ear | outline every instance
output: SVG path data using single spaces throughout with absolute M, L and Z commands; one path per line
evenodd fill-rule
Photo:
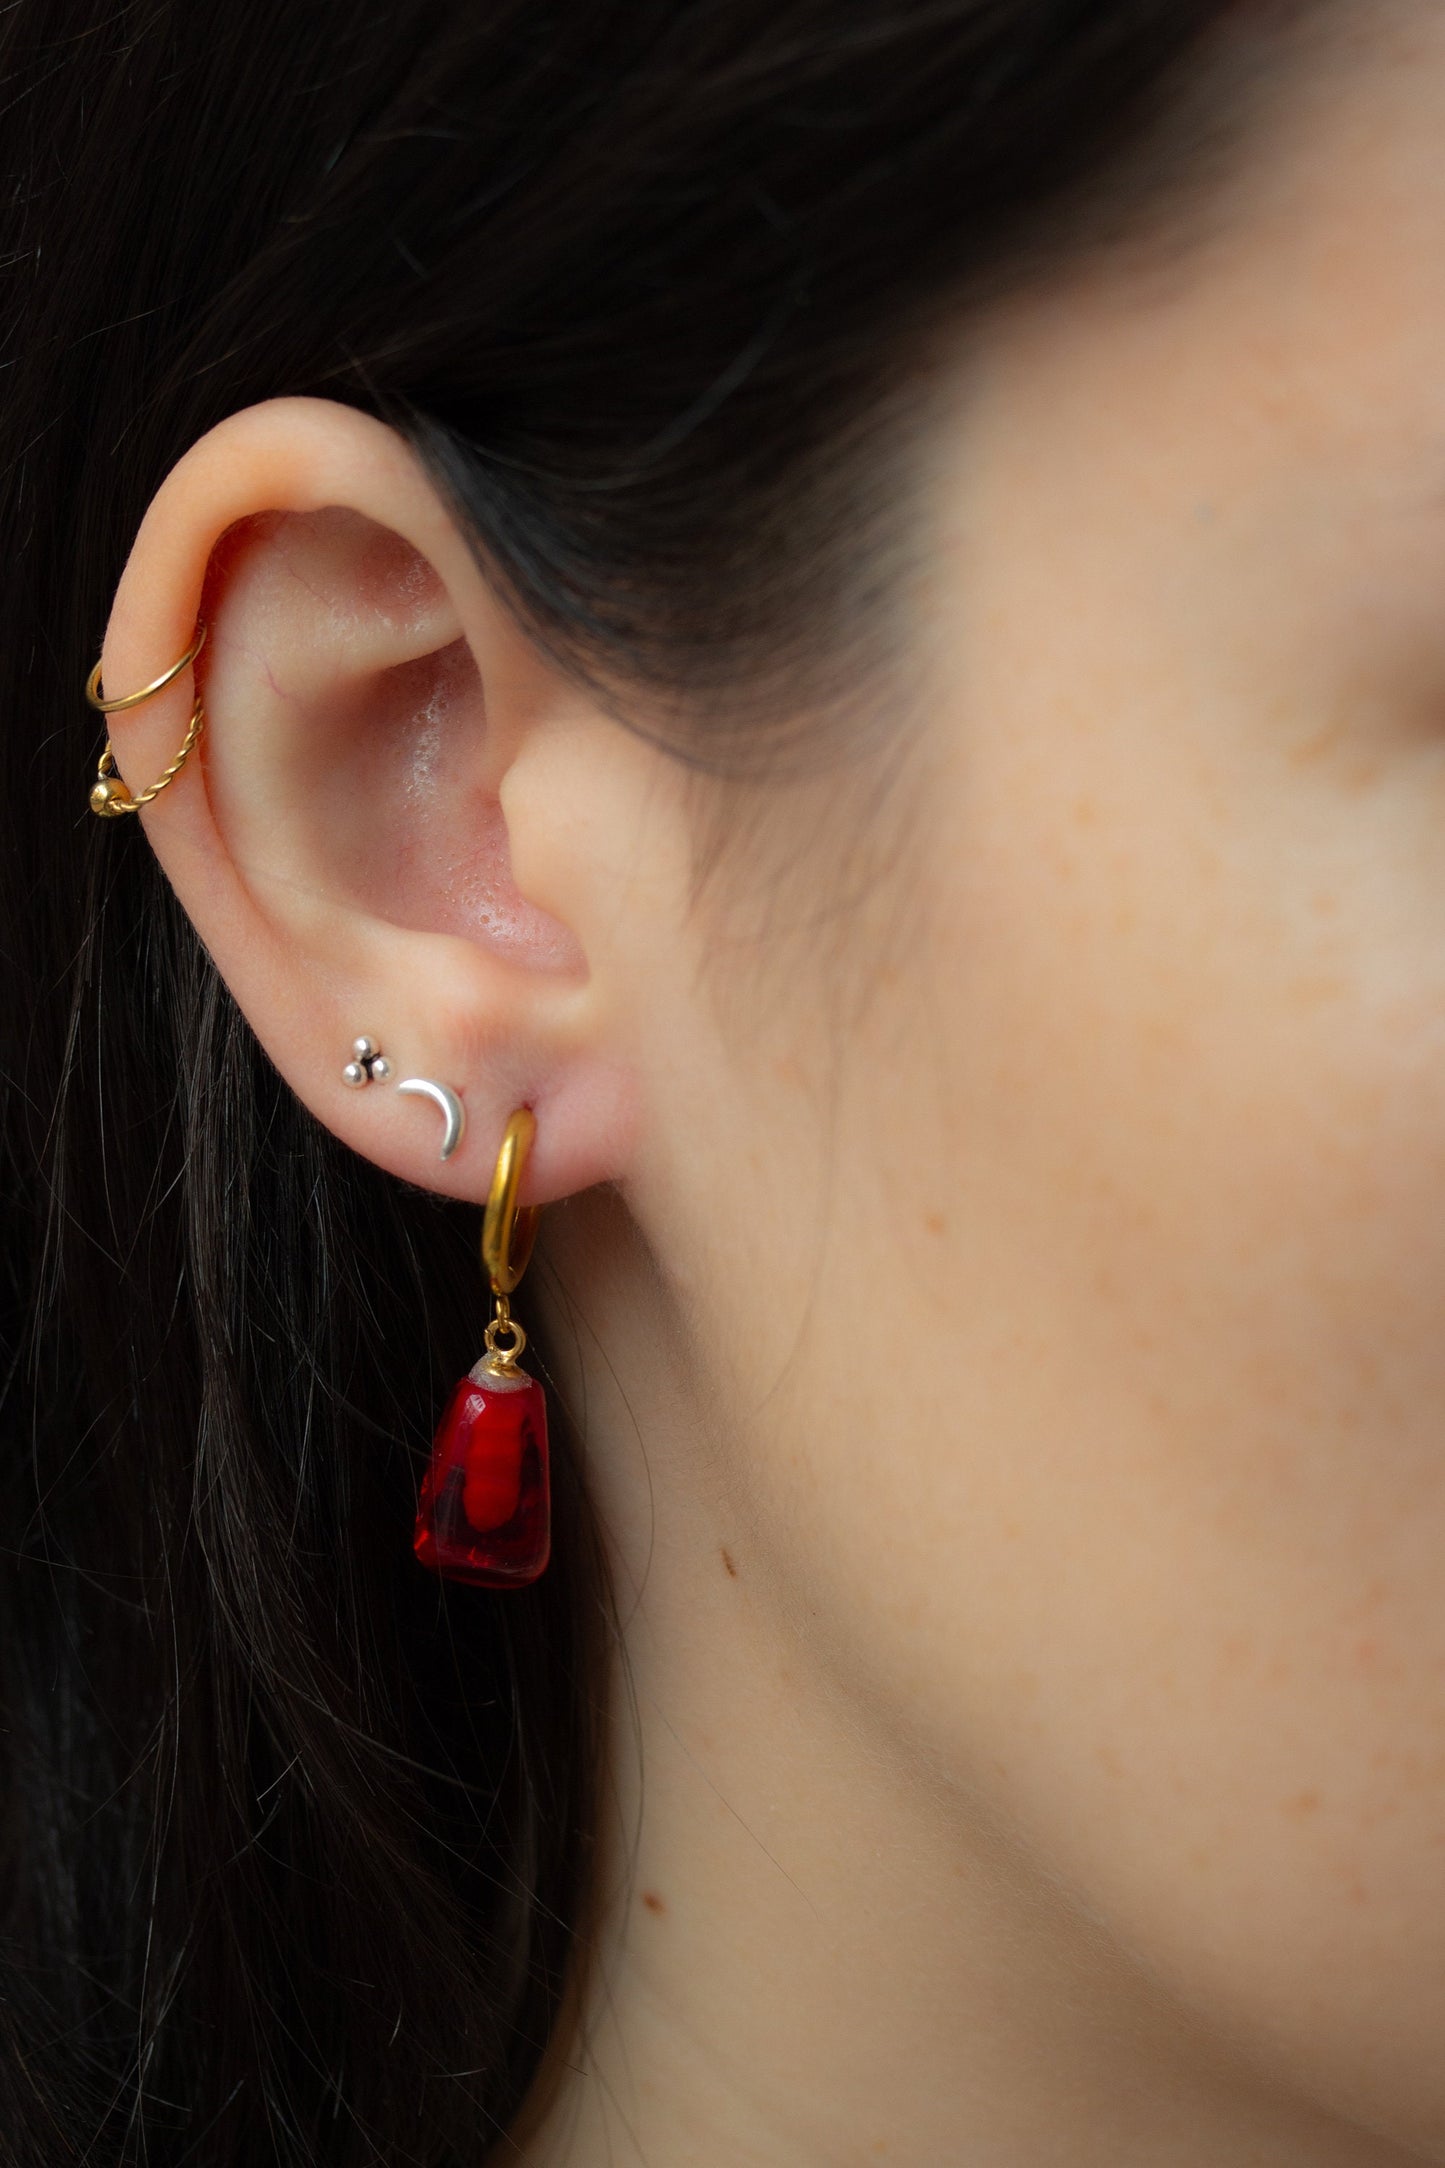
M 206 718 L 194 751 L 171 785 L 115 829 L 138 822 L 257 1037 L 295 1092 L 339 1137 L 396 1175 L 454 1196 L 484 1198 L 507 1115 L 525 1103 L 538 1118 L 523 1194 L 532 1203 L 626 1174 L 636 1099 L 630 1020 L 638 997 L 622 898 L 635 870 L 617 856 L 659 756 L 605 716 L 541 660 L 502 605 L 411 447 L 381 422 L 329 401 L 284 398 L 249 409 L 220 424 L 179 462 L 149 507 L 119 587 L 101 659 L 105 691 L 120 694 L 147 682 L 190 645 L 198 617 L 208 634 L 194 668 Z M 186 671 L 161 694 L 109 720 L 118 769 L 135 792 L 159 775 L 184 737 L 193 697 Z M 416 1076 L 448 1086 L 465 1110 L 462 1141 L 444 1161 L 442 1113 L 397 1085 Z M 390 1078 L 349 1087 L 342 1075 L 363 1033 L 387 1056 Z

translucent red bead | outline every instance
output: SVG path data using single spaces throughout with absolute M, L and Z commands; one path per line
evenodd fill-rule
M 509 1374 L 490 1371 L 482 1361 L 457 1386 L 438 1426 L 430 1465 L 420 1495 L 413 1549 L 422 1564 L 444 1576 L 490 1587 L 517 1587 L 536 1579 L 546 1567 L 550 1551 L 550 1480 L 545 1395 L 539 1382 L 520 1369 Z

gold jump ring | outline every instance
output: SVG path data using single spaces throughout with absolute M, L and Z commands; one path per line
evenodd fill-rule
M 492 1319 L 486 1327 L 484 1341 L 487 1356 L 495 1359 L 506 1371 L 514 1369 L 527 1344 L 527 1335 L 517 1319 Z M 498 1341 L 503 1331 L 510 1336 L 510 1345 L 500 1348 Z

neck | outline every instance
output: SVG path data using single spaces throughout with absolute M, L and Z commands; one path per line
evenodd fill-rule
M 827 1622 L 777 1568 L 778 1546 L 752 1532 L 715 1410 L 690 1384 L 674 1328 L 641 1256 L 618 1270 L 627 1243 L 614 1202 L 575 1211 L 557 1272 L 590 1328 L 565 1397 L 587 1410 L 588 1469 L 616 1561 L 619 1622 L 595 1947 L 579 2008 L 559 2034 L 538 2111 L 516 2129 L 523 2168 L 628 2168 L 656 2162 L 803 2168 L 975 2161 L 1003 2168 L 1056 2160 L 1096 2168 L 1233 2168 L 1254 2157 L 1292 2168 L 1392 2168 L 1409 2156 L 1264 2085 L 1247 2062 L 1141 1970 L 1025 1850 L 889 1711 L 867 1705 L 829 1665 Z M 588 1255 L 607 1255 L 607 1271 L 587 1282 Z M 594 1209 L 607 1223 L 595 1242 L 584 1222 Z

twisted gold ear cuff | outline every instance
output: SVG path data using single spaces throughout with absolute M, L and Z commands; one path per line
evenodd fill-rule
M 202 700 L 197 695 L 187 733 L 179 750 L 160 777 L 150 787 L 133 795 L 115 769 L 115 760 L 109 736 L 98 764 L 97 777 L 89 795 L 89 809 L 100 817 L 111 818 L 137 811 L 166 787 L 180 770 L 199 735 L 204 719 Z M 195 658 L 205 642 L 207 627 L 198 621 L 196 637 L 188 652 L 151 682 L 129 695 L 105 698 L 101 689 L 101 665 L 98 661 L 87 678 L 85 693 L 90 706 L 107 715 L 128 710 L 142 703 L 171 683 Z

